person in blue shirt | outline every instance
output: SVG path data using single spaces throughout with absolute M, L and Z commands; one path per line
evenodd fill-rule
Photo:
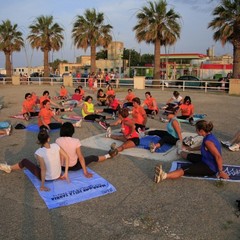
M 202 145 L 194 148 L 188 147 L 184 148 L 189 151 L 195 151 L 200 150 L 202 154 L 196 154 L 182 150 L 183 149 L 182 146 L 178 146 L 182 149 L 178 149 L 178 153 L 182 156 L 181 157 L 193 163 L 189 166 L 183 167 L 174 171 L 167 173 L 162 170 L 162 165 L 158 164 L 155 168 L 154 182 L 158 183 L 166 179 L 174 179 L 179 178 L 185 175 L 198 176 L 210 176 L 217 175 L 218 178 L 228 179 L 229 178 L 228 174 L 223 171 L 223 161 L 221 151 L 221 145 L 217 138 L 212 133 L 213 126 L 212 122 L 208 122 L 205 120 L 201 120 L 196 123 L 196 131 L 198 135 L 203 137 Z
M 178 140 L 180 144 L 182 141 L 182 137 L 180 124 L 177 119 L 176 116 L 177 109 L 173 106 L 168 106 L 165 110 L 164 115 L 166 115 L 168 120 L 167 129 L 165 130 L 152 130 L 147 132 L 146 134 L 149 135 L 156 135 L 160 137 L 160 139 L 158 143 L 150 143 L 149 149 L 150 147 L 150 152 L 154 152 L 163 145 L 166 144 L 175 145 Z

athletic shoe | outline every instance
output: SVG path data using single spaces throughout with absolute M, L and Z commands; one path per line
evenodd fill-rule
M 107 130 L 107 129 L 109 126 L 109 124 L 104 121 L 100 121 L 98 122 L 101 127 L 106 130 Z
M 113 142 L 110 146 L 110 148 L 111 150 L 115 150 L 116 148 L 116 142 Z
M 159 164 L 155 166 L 155 171 L 154 182 L 157 183 L 158 183 L 164 180 L 165 178 L 166 180 L 166 173 L 162 170 L 162 166 L 163 165 Z
M 61 106 L 63 106 L 64 108 L 65 103 L 64 99 L 62 102 L 61 100 Z
M 152 111 L 151 116 L 152 119 L 154 119 L 157 114 L 156 111 Z
M 111 127 L 108 127 L 106 133 L 106 138 L 110 138 L 111 136 L 112 130 L 111 132 Z
M 156 148 L 155 144 L 152 142 L 151 142 L 149 146 L 150 152 L 153 153 L 155 152 Z
M 180 155 L 182 151 L 182 143 L 179 139 L 176 143 L 177 150 L 177 154 Z
M 5 128 L 6 134 L 7 135 L 11 135 L 12 129 L 12 125 L 8 125 L 10 126 L 6 129 Z
M 116 115 L 115 112 L 113 112 L 112 117 L 113 121 L 114 120 L 116 119 Z
M 83 119 L 81 119 L 75 123 L 76 127 L 79 127 L 80 129 L 82 122 Z
M 230 147 L 231 145 L 232 144 L 228 141 L 221 141 L 222 145 L 227 146 L 225 147 Z
M 11 167 L 8 165 L 6 164 L 2 164 L 1 162 L 0 166 L 0 170 L 5 171 L 3 172 L 10 173 L 11 171 Z
M 64 111 L 71 111 L 73 110 L 69 107 L 67 108 L 65 108 Z
M 145 136 L 145 131 L 143 131 L 139 126 L 137 133 L 138 131 L 139 138 L 141 138 Z
M 111 149 L 111 151 L 110 149 L 108 153 L 111 157 L 112 158 L 118 155 L 118 150 L 116 149 Z
M 229 147 L 228 146 L 229 150 L 234 151 L 239 151 L 240 149 L 239 144 L 235 144 L 237 143 L 233 144 L 233 145 Z
M 170 121 L 167 119 L 165 119 L 161 117 L 160 120 L 161 122 L 166 123 Z

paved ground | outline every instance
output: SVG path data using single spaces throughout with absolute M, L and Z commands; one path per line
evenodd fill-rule
M 21 171 L 8 174 L 0 172 L 0 239 L 114 239 L 134 240 L 157 239 L 165 240 L 169 239 L 196 240 L 216 239 L 221 240 L 229 239 L 234 240 L 240 239 L 240 220 L 234 213 L 236 209 L 236 199 L 240 199 L 240 184 L 198 180 L 183 179 L 166 181 L 160 184 L 156 184 L 152 182 L 154 167 L 157 161 L 146 159 L 139 159 L 125 155 L 121 155 L 116 158 L 99 164 L 92 164 L 91 168 L 112 183 L 116 188 L 118 192 L 70 206 L 52 210 L 48 210 L 29 180 Z M 239 127 L 240 114 L 239 97 L 222 94 L 207 94 L 194 91 L 180 93 L 184 96 L 191 95 L 195 108 L 195 113 L 207 113 L 207 119 L 213 121 L 215 127 L 214 132 L 220 139 L 228 139 Z M 37 147 L 36 140 L 36 134 L 22 130 L 14 130 L 12 136 L 1 138 L 0 162 L 16 163 L 24 157 L 33 158 L 33 154 Z M 58 91 L 58 87 L 46 86 L 16 86 L 0 85 L 0 102 L 3 102 L 5 107 L 0 111 L 0 120 L 7 120 L 8 116 L 20 111 L 22 101 L 26 92 L 36 91 L 38 95 L 42 94 L 43 90 L 48 89 L 53 96 Z M 76 130 L 75 136 L 83 139 L 103 132 L 99 125 L 84 122 L 82 128 Z M 240 164 L 239 152 L 230 152 L 226 149 L 222 149 L 225 163 L 234 164 Z M 151 89 L 152 94 L 156 97 L 158 102 L 164 102 L 171 96 L 172 90 L 163 91 Z M 83 148 L 84 156 L 91 153 L 104 155 L 105 151 Z M 158 128 L 164 128 L 165 124 L 150 119 L 147 125 Z M 182 123 L 182 130 L 194 132 L 194 127 Z M 140 98 L 144 98 L 144 90 L 137 90 L 136 93 Z M 123 98 L 127 90 L 116 93 L 119 98 Z M 51 133 L 52 141 L 56 139 L 59 133 Z M 170 163 L 164 162 L 164 169 L 170 169 Z M 13 125 L 20 121 L 11 118 Z M 68 89 L 73 93 L 73 88 Z M 80 113 L 80 108 L 75 112 Z

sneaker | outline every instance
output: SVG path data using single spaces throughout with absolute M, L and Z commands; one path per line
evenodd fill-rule
M 81 119 L 75 123 L 76 127 L 79 127 L 80 129 L 83 119 Z
M 108 127 L 106 133 L 106 138 L 110 138 L 111 136 L 112 130 L 111 132 L 111 127 Z
M 115 112 L 113 112 L 112 117 L 113 121 L 114 120 L 116 119 L 116 115 Z
M 110 146 L 111 150 L 115 150 L 116 148 L 116 142 L 113 142 Z
M 177 150 L 177 154 L 180 155 L 182 151 L 182 143 L 179 139 L 176 143 Z
M 10 173 L 11 171 L 11 167 L 8 165 L 6 164 L 2 164 L 1 162 L 0 166 L 0 170 L 5 171 L 3 172 Z
M 229 147 L 228 146 L 229 150 L 234 151 L 239 151 L 240 149 L 239 144 L 235 144 L 237 143 L 233 144 L 233 145 Z
M 114 149 L 109 150 L 108 154 L 112 157 L 110 158 L 112 158 L 118 155 L 118 150 L 116 148 Z
M 154 153 L 156 149 L 156 146 L 152 141 L 149 146 L 150 152 L 153 153 Z
M 61 106 L 64 107 L 65 103 L 64 99 L 62 102 L 61 100 Z
M 104 121 L 100 121 L 98 122 L 101 127 L 106 130 L 107 130 L 107 129 L 109 126 L 109 124 Z
M 65 108 L 64 111 L 71 111 L 73 110 L 69 107 L 67 108 Z
M 139 126 L 137 133 L 138 131 L 139 138 L 143 138 L 145 135 L 145 131 L 143 131 Z
M 156 111 L 152 111 L 151 116 L 152 119 L 154 119 L 157 114 Z
M 164 180 L 165 178 L 166 180 L 166 174 L 162 169 L 162 165 L 160 164 L 155 166 L 155 171 L 154 182 L 157 183 L 158 183 Z
M 12 129 L 12 125 L 8 125 L 10 126 L 6 129 L 5 128 L 6 134 L 7 135 L 11 135 Z
M 164 123 L 168 122 L 168 119 L 164 118 L 162 118 L 161 116 L 160 121 Z
M 231 145 L 232 144 L 228 141 L 221 141 L 221 144 L 227 147 L 230 147 Z

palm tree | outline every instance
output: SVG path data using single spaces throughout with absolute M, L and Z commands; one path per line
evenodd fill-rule
M 0 51 L 3 51 L 5 55 L 6 60 L 5 61 L 6 74 L 9 78 L 11 76 L 12 72 L 12 66 L 11 57 L 13 52 L 16 51 L 20 51 L 21 49 L 24 45 L 24 41 L 22 37 L 22 32 L 18 31 L 18 25 L 16 24 L 12 25 L 9 19 L 5 21 L 2 21 L 2 23 L 0 26 Z
M 104 25 L 104 14 L 100 12 L 101 13 L 97 13 L 95 9 L 89 10 L 91 9 L 88 9 L 85 11 L 83 16 L 77 15 L 76 20 L 73 25 L 72 33 L 72 37 L 74 42 L 74 45 L 78 48 L 82 48 L 86 51 L 88 47 L 90 47 L 91 57 L 91 72 L 96 72 L 96 48 L 100 46 L 106 48 L 111 41 L 112 41 L 112 37 L 110 34 L 112 27 L 110 24 Z
M 63 29 L 58 23 L 54 23 L 53 20 L 53 16 L 45 16 L 41 15 L 34 20 L 33 24 L 29 26 L 30 30 L 30 35 L 26 38 L 28 39 L 30 43 L 32 48 L 40 49 L 44 54 L 44 77 L 49 77 L 49 52 L 52 51 L 57 51 L 62 47 L 64 38 L 63 35 Z
M 161 46 L 172 45 L 175 43 L 180 36 L 180 32 L 181 28 L 180 23 L 178 22 L 181 18 L 181 16 L 175 12 L 172 8 L 167 11 L 167 2 L 164 0 L 160 0 L 157 2 L 149 1 L 147 6 L 142 7 L 137 14 L 138 24 L 132 29 L 135 31 L 135 35 L 138 42 L 144 41 L 149 44 L 152 43 L 154 44 L 154 79 L 160 79 L 160 54 Z
M 217 31 L 215 33 L 214 31 L 213 39 L 216 41 L 221 41 L 222 45 L 224 46 L 227 42 L 232 44 L 233 46 L 233 78 L 239 78 L 240 70 L 240 0 L 221 0 L 220 4 L 214 9 L 212 13 L 215 18 L 209 23 L 208 28 L 212 28 L 212 29 Z

